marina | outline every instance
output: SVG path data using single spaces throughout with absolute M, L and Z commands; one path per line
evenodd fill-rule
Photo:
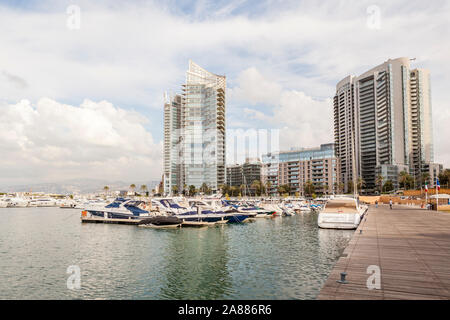
M 394 209 L 389 209 L 390 198 L 361 197 L 368 202 L 380 201 L 379 205 L 362 203 L 359 197 L 341 196 L 321 197 L 315 201 L 295 198 L 265 199 L 232 199 L 199 197 L 195 198 L 172 197 L 143 199 L 119 198 L 106 200 L 76 201 L 72 208 L 53 206 L 6 207 L 1 209 L 4 220 L 2 234 L 4 243 L 15 225 L 20 225 L 19 244 L 12 242 L 7 250 L 0 253 L 1 267 L 4 277 L 20 263 L 25 264 L 17 276 L 22 277 L 27 268 L 31 270 L 42 263 L 41 256 L 32 251 L 35 243 L 47 247 L 53 243 L 56 250 L 70 250 L 68 257 L 59 257 L 56 251 L 45 257 L 57 256 L 60 282 L 64 280 L 63 263 L 77 264 L 87 277 L 99 277 L 109 285 L 127 288 L 132 291 L 118 293 L 105 288 L 98 289 L 98 283 L 77 293 L 60 290 L 58 294 L 66 298 L 92 298 L 97 295 L 107 299 L 123 298 L 142 299 L 216 299 L 267 299 L 449 299 L 450 241 L 447 230 L 450 226 L 450 213 L 427 210 L 419 203 L 394 204 Z M 134 258 L 132 270 L 147 279 L 139 268 L 148 271 L 156 265 L 160 273 L 168 272 L 160 268 L 161 259 L 166 259 L 168 247 L 175 252 L 170 262 L 163 263 L 169 270 L 174 269 L 180 272 L 183 265 L 193 268 L 196 280 L 190 280 L 196 291 L 186 288 L 184 281 L 194 275 L 184 273 L 183 280 L 166 287 L 169 280 L 145 281 L 126 276 L 130 270 L 117 268 L 111 264 L 118 263 L 123 267 Z M 380 288 L 368 288 L 369 268 L 380 268 Z M 213 286 L 211 280 L 223 283 L 225 275 L 232 279 L 227 290 L 221 286 L 212 290 L 200 289 L 198 285 Z M 215 271 L 217 278 L 203 274 L 218 261 L 224 263 Z M 116 280 L 110 281 L 100 275 L 105 269 Z M 235 277 L 245 279 L 244 284 L 237 286 Z M 8 296 L 14 295 L 9 287 L 4 287 Z M 132 283 L 145 289 L 131 289 Z M 16 279 L 18 296 L 21 281 Z M 33 286 L 38 286 L 41 281 L 37 277 Z M 101 272 L 95 268 L 96 264 L 102 265 Z M 166 275 L 178 279 L 178 275 L 170 274 Z M 33 227 L 37 222 L 41 227 L 37 229 Z M 144 251 L 153 252 L 151 258 Z M 94 259 L 86 261 L 86 254 Z M 186 261 L 179 261 L 180 254 Z M 199 271 L 206 279 L 199 278 Z M 189 246 L 185 241 L 196 243 Z
M 312 212 L 288 216 L 279 216 L 269 219 L 255 219 L 252 223 L 217 225 L 201 228 L 181 228 L 165 229 L 143 228 L 132 225 L 87 223 L 80 223 L 80 209 L 38 208 L 1 208 L 0 241 L 3 245 L 0 254 L 0 272 L 3 280 L 0 284 L 0 299 L 226 299 L 315 299 L 334 264 L 351 238 L 353 231 L 319 229 L 317 225 L 317 212 Z M 67 269 L 71 265 L 79 266 L 81 273 L 81 290 L 67 290 L 66 283 L 68 278 Z

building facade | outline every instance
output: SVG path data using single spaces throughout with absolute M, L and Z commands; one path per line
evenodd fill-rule
M 339 180 L 340 174 L 340 160 L 336 157 L 334 143 L 323 144 L 318 148 L 304 148 L 296 150 L 285 151 L 263 155 L 262 159 L 263 165 L 261 171 L 262 176 L 261 179 L 271 195 L 278 195 L 278 188 L 283 185 L 288 185 L 290 190 L 289 194 L 304 196 L 306 195 L 305 185 L 310 181 L 314 186 L 315 193 L 332 194 L 339 193 L 342 187 Z
M 255 191 L 252 185 L 254 181 L 261 181 L 261 170 L 262 164 L 259 159 L 251 159 L 247 158 L 243 164 L 228 165 L 227 168 L 226 184 L 229 186 L 241 187 L 242 185 L 245 186 L 245 194 L 254 195 Z
M 216 75 L 202 68 L 193 62 L 189 60 L 189 68 L 186 75 L 186 83 L 182 85 L 182 94 L 166 100 L 165 106 L 164 125 L 164 189 L 166 194 L 174 194 L 174 187 L 179 192 L 192 185 L 199 189 L 205 182 L 213 191 L 218 190 L 219 186 L 225 183 L 225 102 L 226 80 L 225 76 Z
M 386 62 L 358 76 L 348 76 L 337 84 L 334 100 L 334 129 L 336 152 L 341 161 L 340 178 L 344 183 L 347 192 L 355 181 L 362 180 L 362 189 L 369 193 L 377 189 L 377 177 L 381 175 L 384 181 L 390 180 L 398 187 L 398 174 L 402 171 L 410 172 L 418 183 L 433 161 L 433 144 L 431 114 L 431 100 L 429 74 L 425 69 L 411 69 L 409 58 L 397 58 Z

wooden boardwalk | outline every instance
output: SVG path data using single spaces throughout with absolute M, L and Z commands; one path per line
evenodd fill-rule
M 319 295 L 317 299 L 356 299 L 360 300 L 397 299 L 450 299 L 450 213 L 440 212 L 397 206 L 390 210 L 388 205 L 380 205 L 378 210 L 372 205 L 333 269 Z M 367 268 L 372 265 L 379 266 L 381 278 L 380 289 L 368 289 L 366 282 L 373 273 L 367 273 Z M 346 279 L 348 283 L 344 284 L 338 283 L 341 271 L 347 273 Z

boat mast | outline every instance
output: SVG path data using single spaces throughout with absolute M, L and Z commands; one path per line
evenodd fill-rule
M 356 152 L 356 143 L 355 138 L 354 125 L 351 131 L 352 154 L 352 178 L 353 182 L 354 194 L 355 199 L 357 198 L 358 194 L 357 188 L 356 173 L 356 166 L 355 162 L 356 158 L 355 154 Z

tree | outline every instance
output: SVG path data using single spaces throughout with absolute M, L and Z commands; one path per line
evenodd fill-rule
M 253 188 L 254 194 L 255 196 L 260 194 L 261 188 L 261 182 L 258 180 L 254 180 L 251 185 L 252 190 Z
M 146 194 L 148 189 L 146 185 L 145 184 L 140 186 L 140 190 L 141 190 L 143 194 Z
M 103 190 L 105 191 L 105 194 L 107 194 L 109 190 L 109 186 L 104 186 Z
M 405 171 L 404 170 L 399 173 L 399 182 L 400 186 L 404 189 L 406 189 L 409 174 Z
M 188 191 L 187 185 L 185 184 L 183 184 L 183 188 L 182 192 L 183 196 L 187 196 L 186 195 Z
M 349 180 L 347 183 L 347 192 L 349 193 L 353 193 L 354 189 L 354 184 L 352 180 Z
M 430 176 L 429 173 L 422 173 L 421 180 L 421 186 L 422 184 L 424 185 L 429 183 Z
M 202 183 L 201 187 L 200 188 L 200 192 L 203 192 L 205 195 L 208 191 L 208 189 L 209 189 L 207 184 L 206 183 Z
M 441 186 L 445 186 L 444 185 L 448 188 L 450 180 L 450 169 L 445 169 L 438 175 L 439 181 Z
M 322 191 L 324 194 L 328 194 L 329 186 L 329 184 L 325 182 L 325 183 L 322 184 Z
M 242 184 L 239 186 L 240 196 L 242 196 L 244 192 L 246 187 L 245 184 Z
M 136 187 L 135 184 L 131 184 L 130 187 L 130 188 L 132 192 L 133 194 Z
M 291 185 L 289 184 L 285 184 L 284 186 L 285 194 L 288 194 L 289 195 L 291 191 Z
M 384 185 L 383 188 L 383 192 L 389 192 L 393 190 L 394 190 L 394 186 L 391 180 L 387 180 Z
M 269 197 L 269 193 L 271 192 L 271 189 L 272 185 L 270 181 L 267 181 L 266 186 L 267 197 L 268 195 Z
M 361 191 L 363 187 L 365 187 L 366 184 L 364 180 L 360 177 L 359 177 L 357 181 L 357 188 L 359 193 Z
M 384 177 L 380 174 L 378 175 L 377 175 L 376 179 L 375 183 L 376 181 L 377 188 L 380 193 L 382 192 L 383 183 Z
M 339 193 L 344 193 L 344 188 L 345 186 L 343 182 L 340 182 L 339 185 Z
M 307 196 L 312 196 L 315 190 L 315 187 L 312 181 L 308 180 L 308 182 L 307 180 L 304 187 L 304 191 Z
M 197 191 L 195 186 L 194 185 L 190 185 L 189 188 L 189 196 L 193 196 L 195 195 Z
M 174 195 L 178 195 L 179 189 L 178 191 L 178 186 L 174 185 L 173 187 L 172 185 L 172 192 Z

